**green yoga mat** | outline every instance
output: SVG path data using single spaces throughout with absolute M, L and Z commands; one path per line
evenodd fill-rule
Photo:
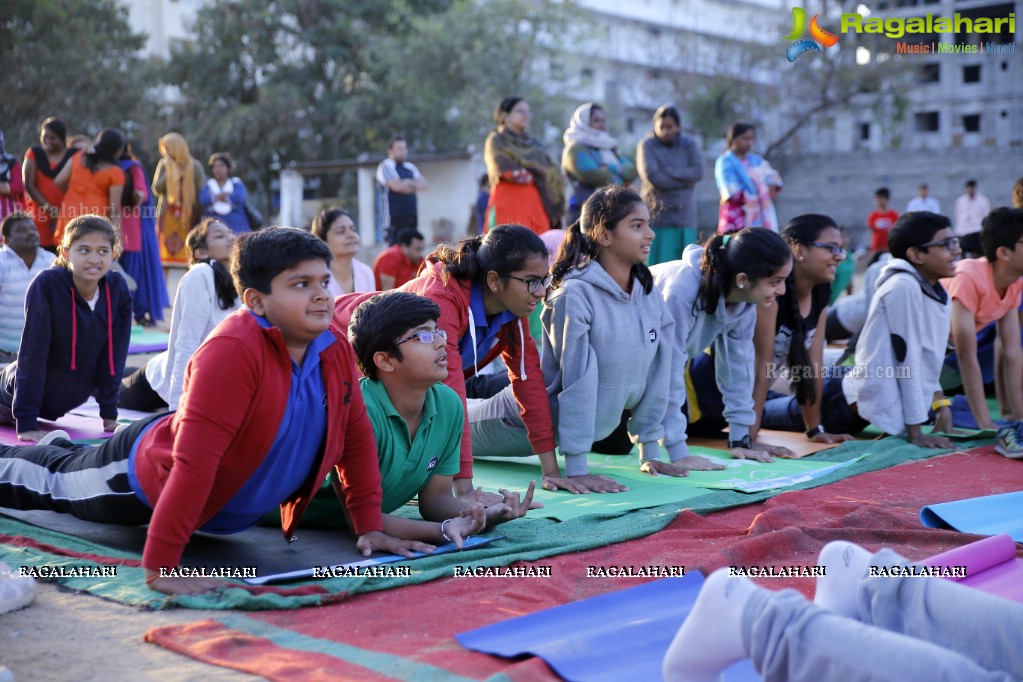
M 622 456 L 602 455 L 590 453 L 587 457 L 590 473 L 610 476 L 629 488 L 628 492 L 578 495 L 563 491 L 555 492 L 537 489 L 533 498 L 545 504 L 543 508 L 530 512 L 531 516 L 565 520 L 587 514 L 615 515 L 622 512 L 680 502 L 705 494 L 708 489 L 733 490 L 749 493 L 782 488 L 813 480 L 859 461 L 868 453 L 840 462 L 777 459 L 771 463 L 731 459 L 725 451 L 693 446 L 690 450 L 693 455 L 707 456 L 729 468 L 723 470 L 690 472 L 688 477 L 653 476 L 640 471 L 637 452 Z M 474 464 L 474 482 L 488 489 L 526 490 L 531 480 L 539 481 L 540 464 L 537 457 L 509 459 L 477 459 Z
M 531 511 L 527 517 L 500 526 L 497 532 L 506 538 L 472 551 L 472 558 L 455 554 L 423 558 L 412 563 L 412 576 L 403 578 L 335 578 L 305 581 L 298 586 L 321 585 L 328 594 L 295 594 L 289 588 L 274 594 L 252 594 L 239 587 L 222 594 L 172 598 L 152 592 L 144 584 L 141 568 L 136 567 L 140 555 L 0 516 L 0 559 L 13 566 L 75 566 L 117 563 L 117 558 L 133 559 L 132 565 L 120 565 L 116 579 L 56 578 L 57 583 L 127 604 L 156 608 L 179 606 L 210 609 L 283 609 L 327 603 L 343 592 L 351 595 L 413 584 L 452 575 L 452 566 L 469 562 L 474 565 L 505 566 L 516 561 L 528 561 L 603 546 L 655 533 L 669 523 L 683 507 L 702 514 L 761 501 L 784 491 L 812 488 L 854 475 L 950 452 L 915 447 L 896 437 L 876 441 L 853 441 L 811 456 L 814 461 L 832 463 L 856 461 L 845 467 L 787 488 L 748 493 L 673 485 L 679 481 L 650 478 L 650 484 L 668 488 L 677 495 L 676 501 L 649 508 L 582 514 L 560 522 Z M 614 502 L 618 494 L 576 496 L 602 505 Z M 414 519 L 419 511 L 405 506 L 397 513 Z M 523 476 L 526 481 L 540 472 L 536 463 Z M 622 469 L 634 467 L 627 458 L 615 458 Z M 991 442 L 983 441 L 961 444 L 962 449 Z M 506 485 L 521 488 L 514 477 Z

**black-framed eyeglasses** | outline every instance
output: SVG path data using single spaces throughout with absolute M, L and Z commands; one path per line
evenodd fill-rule
M 542 278 L 533 277 L 529 278 L 522 278 L 509 274 L 508 277 L 525 283 L 530 294 L 535 294 L 543 289 L 547 289 L 551 284 L 554 276 L 550 273 L 548 273 Z
M 927 243 L 921 245 L 917 248 L 923 249 L 935 246 L 940 246 L 945 248 L 950 251 L 954 251 L 960 249 L 960 239 L 957 237 L 950 237 L 945 239 Z
M 416 332 L 405 338 L 398 340 L 394 345 L 400 345 L 411 340 L 416 339 L 423 344 L 432 344 L 437 336 L 445 341 L 447 338 L 447 332 L 441 328 L 436 330 L 425 330 Z
M 842 246 L 831 243 L 811 243 L 812 246 L 825 249 L 831 252 L 832 256 L 836 257 L 844 255 L 846 253 L 846 249 Z

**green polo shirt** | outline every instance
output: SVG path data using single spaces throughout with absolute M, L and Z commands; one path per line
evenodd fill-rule
M 421 419 L 416 434 L 410 438 L 407 422 L 397 413 L 382 382 L 362 378 L 361 387 L 368 415 L 376 438 L 383 496 L 381 508 L 383 513 L 390 513 L 418 495 L 433 473 L 452 476 L 460 471 L 460 446 L 464 417 L 461 399 L 451 388 L 439 383 L 427 391 Z

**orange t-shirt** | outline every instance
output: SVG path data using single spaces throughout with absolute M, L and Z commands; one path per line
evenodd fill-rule
M 125 181 L 122 169 L 115 164 L 97 172 L 90 171 L 84 164 L 84 153 L 78 153 L 73 158 L 68 190 L 63 199 L 61 206 L 61 213 L 54 236 L 57 243 L 62 240 L 64 228 L 69 221 L 82 215 L 95 214 L 108 218 L 110 214 L 109 189 L 114 186 L 123 187 Z
M 953 300 L 958 300 L 968 309 L 974 313 L 976 330 L 979 331 L 993 321 L 1000 320 L 1006 313 L 1019 309 L 1023 292 L 1023 279 L 1017 280 L 1007 288 L 1003 297 L 999 298 L 993 281 L 993 267 L 984 257 L 975 259 L 963 259 L 956 264 L 956 275 L 952 278 L 942 279 L 941 282 Z

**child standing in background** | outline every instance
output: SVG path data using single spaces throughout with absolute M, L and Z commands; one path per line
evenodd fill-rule
M 132 318 L 131 296 L 124 278 L 109 269 L 117 254 L 118 242 L 114 228 L 108 220 L 95 214 L 72 219 L 66 226 L 57 264 L 37 276 L 27 289 L 25 327 L 18 358 L 0 373 L 0 421 L 16 422 L 19 440 L 38 441 L 44 434 L 38 426 L 38 418 L 55 420 L 82 404 L 92 395 L 97 398 L 105 432 L 116 428 L 118 394 L 129 343 Z
M 898 213 L 893 209 L 889 208 L 890 190 L 886 187 L 880 187 L 874 194 L 875 210 L 868 215 L 867 224 L 871 232 L 871 251 L 875 258 L 880 252 L 888 251 L 888 231 L 895 223 L 898 218 Z

